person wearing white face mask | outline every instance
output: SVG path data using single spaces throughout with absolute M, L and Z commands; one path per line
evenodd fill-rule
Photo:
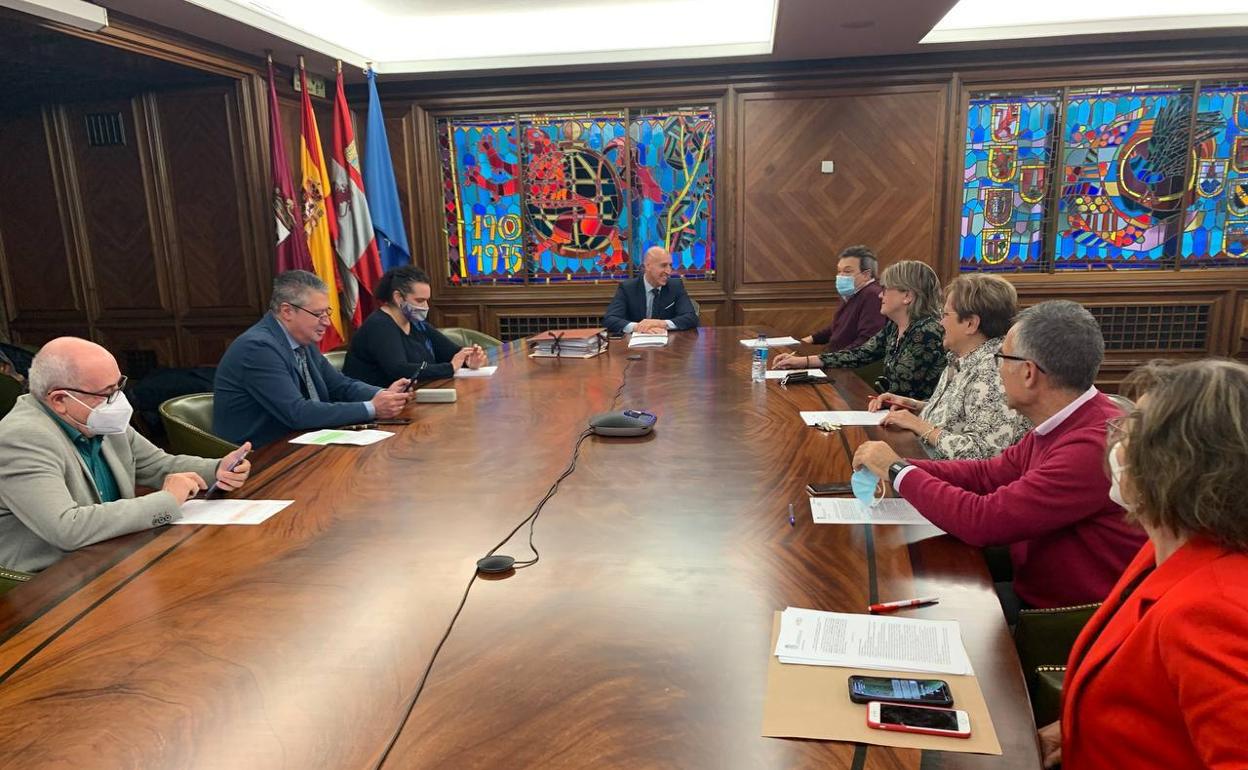
M 1061 719 L 1039 730 L 1044 766 L 1080 770 L 1117 770 L 1121 768 L 1165 768 L 1171 770 L 1248 768 L 1248 745 L 1242 738 L 1248 719 L 1248 522 L 1240 489 L 1248 472 L 1248 365 L 1227 360 L 1203 360 L 1184 363 L 1153 362 L 1133 372 L 1122 385 L 1127 394 L 1139 396 L 1134 411 L 1109 423 L 1107 460 L 1111 482 L 1110 495 L 1147 534 L 1149 538 L 1081 633 L 1070 654 L 1063 687 Z
M 215 480 L 219 488 L 233 490 L 244 484 L 251 466 L 243 457 L 251 449 L 248 443 L 221 460 L 166 454 L 130 427 L 131 406 L 122 391 L 126 380 L 112 355 L 97 344 L 79 338 L 65 337 L 50 341 L 35 357 L 29 372 L 30 393 L 19 398 L 12 411 L 0 422 L 0 567 L 28 572 L 41 571 L 72 550 L 121 535 L 169 523 L 181 517 L 181 505 Z M 135 485 L 157 488 L 157 492 L 136 498 Z
M 459 347 L 427 321 L 431 291 L 430 278 L 422 269 L 412 266 L 404 266 L 388 270 L 378 282 L 374 295 L 382 304 L 364 322 L 353 336 L 343 370 L 345 375 L 370 384 L 379 385 L 398 378 L 412 378 L 423 380 L 451 378 L 459 368 L 477 369 L 488 363 L 487 353 L 479 346 Z

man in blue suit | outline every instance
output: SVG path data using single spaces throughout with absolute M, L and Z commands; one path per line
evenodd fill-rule
M 344 376 L 325 359 L 316 346 L 330 324 L 328 287 L 317 275 L 297 269 L 279 274 L 274 281 L 269 313 L 231 343 L 215 374 L 213 433 L 237 444 L 249 439 L 256 446 L 267 444 L 289 433 L 398 417 L 410 397 L 404 391 L 409 381 L 402 378 L 384 390 Z
M 663 247 L 653 246 L 645 252 L 643 264 L 643 276 L 621 282 L 605 314 L 604 325 L 612 333 L 650 332 L 691 329 L 698 327 L 698 315 L 680 279 L 671 277 L 672 261 L 670 254 Z

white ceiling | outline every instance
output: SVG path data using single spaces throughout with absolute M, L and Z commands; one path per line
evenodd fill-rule
M 371 60 L 380 74 L 440 77 L 651 65 L 676 66 L 695 58 L 703 63 L 792 61 L 922 53 L 932 51 L 1107 40 L 1160 40 L 1185 35 L 1244 35 L 1246 28 L 1191 31 L 1172 26 L 1129 33 L 1082 35 L 1088 28 L 1040 31 L 1015 22 L 1015 40 L 984 39 L 984 32 L 961 41 L 929 45 L 919 43 L 955 5 L 955 0 L 760 0 L 751 12 L 745 0 L 94 0 L 114 14 L 124 14 L 261 58 L 269 50 L 279 62 L 292 65 L 299 54 L 307 55 L 310 71 L 330 73 L 334 59 L 342 59 L 346 78 L 360 81 L 360 67 Z M 1185 10 L 1199 2 L 1230 3 L 1248 10 L 1248 0 L 1177 0 Z M 1006 0 L 962 0 L 1010 10 L 1023 6 Z M 736 31 L 755 39 L 728 44 L 713 36 Z M 1085 0 L 1044 0 L 1046 8 L 1067 4 L 1086 8 Z M 1135 7 L 1158 1 L 1173 9 L 1176 0 L 1132 0 Z M 507 14 L 502 25 L 480 19 L 488 14 Z M 586 16 L 598 9 L 611 11 L 604 17 Z M 776 5 L 774 25 L 770 22 L 771 3 Z M 387 38 L 379 37 L 378 29 L 394 32 Z

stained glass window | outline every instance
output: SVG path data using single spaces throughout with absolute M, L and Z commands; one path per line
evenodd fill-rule
M 1205 266 L 1220 264 L 1243 265 L 1242 259 L 1248 251 L 1248 86 L 1237 84 L 1202 87 L 1198 101 L 1197 130 L 1197 165 L 1193 180 L 1194 189 L 1181 242 L 1181 254 L 1186 264 Z
M 1097 266 L 1120 268 L 1171 268 L 1183 212 L 1184 189 L 1193 147 L 1189 139 L 1192 103 L 1190 88 L 1151 87 L 1123 89 L 1070 90 L 1064 118 L 1063 185 L 1058 202 L 1058 232 L 1053 263 L 1057 269 L 1084 269 Z
M 714 202 L 715 115 L 709 108 L 588 113 L 497 116 L 481 119 L 449 118 L 439 120 L 447 254 L 452 284 L 554 283 L 572 281 L 618 280 L 635 273 L 647 248 L 658 244 L 672 252 L 675 274 L 694 279 L 715 277 Z
M 1025 95 L 984 95 L 972 99 L 969 107 L 963 173 L 963 196 L 960 262 L 962 270 L 990 271 L 994 270 L 1035 271 L 1042 269 L 1044 208 L 1051 172 L 1055 121 L 1060 92 Z

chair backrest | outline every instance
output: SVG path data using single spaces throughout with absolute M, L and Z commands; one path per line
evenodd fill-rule
M 1134 402 L 1130 399 L 1124 396 L 1117 394 L 1105 394 L 1109 399 L 1125 413 L 1129 412 L 1135 408 Z
M 0 594 L 3 594 L 12 589 L 30 580 L 33 576 L 32 574 L 4 568 L 0 568 Z
M 238 446 L 212 434 L 213 393 L 198 393 L 172 398 L 161 404 L 159 409 L 172 452 L 179 454 L 186 454 L 212 458 L 223 457 Z
M 25 387 L 19 382 L 11 377 L 4 375 L 0 375 L 0 418 L 8 414 L 14 406 L 16 401 L 25 391 Z
M 335 350 L 325 353 L 324 355 L 328 362 L 336 369 L 341 372 L 345 364 L 345 360 L 347 355 L 347 350 Z
M 500 347 L 504 342 L 480 331 L 459 327 L 438 328 L 438 330 L 462 348 L 475 344 L 479 345 L 483 348 Z
M 700 315 L 700 304 L 697 300 L 690 296 L 690 300 L 696 314 Z

